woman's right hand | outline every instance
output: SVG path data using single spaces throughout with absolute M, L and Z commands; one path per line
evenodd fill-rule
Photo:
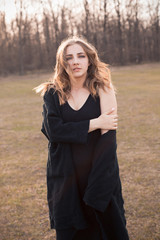
M 117 114 L 113 114 L 113 112 L 116 110 L 113 108 L 108 112 L 106 112 L 102 114 L 97 118 L 93 119 L 90 120 L 89 128 L 88 132 L 91 132 L 97 129 L 101 129 L 102 134 L 108 131 L 109 130 L 116 130 L 118 126 L 118 118 Z
M 100 129 L 107 130 L 116 130 L 118 126 L 118 115 L 116 114 L 111 114 L 113 113 L 115 109 L 114 108 L 112 109 L 110 110 L 112 111 L 106 112 L 102 114 L 98 117 L 97 122 L 99 126 Z

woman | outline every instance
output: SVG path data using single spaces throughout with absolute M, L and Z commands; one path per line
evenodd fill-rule
M 94 47 L 81 38 L 73 37 L 62 42 L 57 52 L 54 76 L 52 81 L 42 84 L 36 88 L 36 92 L 41 92 L 44 98 L 42 131 L 49 140 L 49 147 L 47 169 L 47 180 L 48 200 L 51 228 L 56 229 L 56 234 L 57 240 L 98 240 L 102 239 L 107 240 L 127 240 L 129 239 L 125 224 L 126 224 L 124 213 L 123 202 L 116 151 L 117 107 L 114 89 L 111 82 L 110 73 L 107 65 L 99 60 L 97 53 Z

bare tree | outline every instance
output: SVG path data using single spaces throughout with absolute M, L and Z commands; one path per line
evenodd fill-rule
M 1 48 L 0 55 L 0 71 L 1 73 L 2 69 L 6 69 L 6 53 L 5 55 L 6 49 L 6 45 L 8 37 L 7 35 L 7 31 L 5 17 L 5 13 L 0 13 L 0 50 Z
M 157 0 L 153 5 L 151 0 L 148 0 L 148 19 L 141 16 L 141 6 L 139 0 L 125 0 L 125 10 L 122 9 L 122 4 L 120 0 L 114 0 L 112 7 L 107 0 L 98 1 L 94 0 L 83 0 L 82 7 L 78 8 L 72 2 L 72 7 L 75 11 L 71 10 L 71 6 L 66 5 L 53 5 L 53 0 L 34 0 L 39 6 L 40 11 L 42 15 L 31 16 L 27 11 L 27 2 L 22 0 L 15 0 L 16 12 L 15 18 L 7 25 L 6 20 L 5 12 L 0 13 L 0 74 L 15 72 L 19 72 L 19 74 L 24 74 L 26 70 L 38 69 L 43 68 L 52 69 L 55 62 L 56 50 L 62 39 L 74 34 L 82 35 L 97 48 L 102 60 L 108 63 L 113 64 L 139 63 L 142 61 L 160 61 L 160 41 L 159 18 L 160 0 Z
M 39 23 L 37 18 L 35 15 L 35 20 L 34 18 L 36 25 L 36 30 L 35 39 L 37 44 L 37 48 L 38 52 L 37 50 L 38 53 L 37 64 L 36 64 L 39 69 L 42 68 L 43 68 L 44 61 L 42 60 L 44 59 L 42 51 L 42 45 L 40 36 Z
M 49 29 L 50 21 L 49 17 L 44 11 L 43 15 L 44 13 L 43 22 L 43 28 L 45 40 L 45 45 L 47 54 L 48 64 L 52 63 L 51 62 L 51 46 L 50 35 L 50 31 Z
M 103 0 L 103 9 L 100 11 L 103 12 L 103 30 L 102 34 L 103 38 L 102 37 L 103 42 L 104 54 L 104 59 L 107 63 L 109 60 L 110 51 L 109 44 L 109 15 L 108 6 L 108 2 L 107 0 Z
M 60 13 L 61 18 L 60 31 L 60 37 L 59 38 L 60 42 L 68 36 L 67 27 L 68 29 L 68 24 L 66 18 L 67 9 L 66 9 L 64 5 L 61 9 L 61 15 Z
M 107 0 L 104 0 L 104 7 L 103 5 L 104 15 L 103 27 L 103 31 L 104 37 L 103 35 L 103 40 L 107 48 L 107 27 L 108 17 L 107 4 Z
M 156 7 L 155 8 L 154 17 L 153 28 L 155 33 L 154 34 L 154 53 L 156 61 L 159 61 L 160 59 L 160 35 L 159 22 L 159 18 L 160 4 L 160 0 L 158 0 L 157 3 Z
M 89 24 L 89 14 L 90 16 L 89 5 L 88 0 L 84 0 L 84 4 L 85 16 L 85 28 L 86 26 L 85 30 L 85 34 L 84 34 L 87 39 L 90 39 Z
M 123 53 L 123 45 L 122 32 L 121 17 L 120 2 L 120 0 L 114 0 L 116 15 L 117 13 L 117 23 L 118 27 L 117 25 L 118 28 L 117 41 L 118 53 L 119 56 L 118 56 L 120 64 L 122 65 L 124 64 Z
M 140 63 L 142 59 L 140 45 L 140 23 L 138 15 L 139 13 L 139 5 L 137 0 L 136 1 L 134 5 L 134 12 L 135 16 L 134 27 L 134 45 L 135 57 L 135 61 L 136 63 Z
M 58 16 L 55 15 L 53 8 L 52 1 L 50 0 L 48 0 L 48 3 L 50 7 L 50 10 L 52 18 L 53 25 L 52 25 L 54 30 L 55 36 L 54 34 L 55 42 L 55 47 L 57 50 L 59 42 L 58 40 L 59 34 L 58 17 Z
M 134 38 L 133 31 L 133 4 L 132 5 L 133 1 L 132 0 L 128 0 L 127 2 L 126 0 L 126 6 L 125 4 L 126 12 L 126 22 L 127 24 L 126 29 L 125 33 L 126 31 L 127 44 L 126 42 L 127 54 L 128 56 L 127 57 L 129 62 L 132 62 L 133 58 L 132 60 L 133 46 L 133 36 Z
M 17 0 L 15 0 L 16 10 L 17 8 L 16 17 L 16 21 L 18 29 L 18 50 L 19 66 L 19 74 L 22 75 L 24 74 L 24 52 L 23 45 L 24 41 L 23 34 L 23 10 L 24 12 L 23 0 L 19 0 L 19 7 L 18 9 L 18 4 Z

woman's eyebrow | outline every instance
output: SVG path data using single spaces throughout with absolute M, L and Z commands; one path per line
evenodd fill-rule
M 83 52 L 78 52 L 80 53 L 76 53 L 79 54 L 86 54 Z
M 86 54 L 84 52 L 81 52 L 77 53 L 77 55 L 84 54 Z M 66 56 L 72 56 L 74 54 L 66 54 Z

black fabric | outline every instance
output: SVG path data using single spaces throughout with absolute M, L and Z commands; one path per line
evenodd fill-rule
M 89 176 L 88 183 L 85 193 L 84 198 L 83 198 L 86 203 L 96 209 L 102 212 L 104 212 L 106 208 L 111 200 L 115 188 L 119 182 L 119 172 L 116 151 L 117 146 L 116 143 L 116 131 L 109 131 L 101 136 L 97 142 L 96 147 L 94 151 L 93 162 L 91 172 Z
M 49 140 L 48 151 L 47 174 L 47 196 L 49 208 L 49 212 L 51 228 L 61 229 L 65 229 L 73 227 L 77 229 L 82 229 L 87 227 L 87 224 L 78 195 L 78 189 L 75 171 L 74 170 L 72 158 L 71 146 L 70 142 L 85 143 L 87 142 L 89 124 L 89 120 L 78 122 L 64 122 L 60 108 L 58 97 L 57 93 L 52 89 L 48 90 L 44 96 L 43 113 L 43 121 L 41 130 L 48 139 Z
M 98 220 L 97 222 L 96 216 L 93 209 L 89 207 L 86 208 L 88 208 L 88 212 L 90 220 L 87 228 L 78 230 L 74 228 L 71 228 L 63 230 L 56 230 L 56 239 L 59 240 L 103 240 L 102 232 L 101 229 L 101 225 L 100 227 Z
M 43 113 L 44 119 L 41 131 L 43 132 L 50 142 L 65 143 L 75 142 L 82 143 L 86 143 L 88 134 L 89 123 L 88 119 L 84 121 L 73 123 L 75 122 L 71 122 L 65 123 L 61 117 L 60 107 L 59 103 L 58 96 L 54 91 L 55 90 L 51 89 L 50 90 L 46 92 L 44 96 Z
M 57 94 L 52 88 L 44 95 L 43 116 L 44 118 L 42 126 L 42 131 L 49 140 L 49 147 L 47 169 L 47 181 L 48 199 L 51 227 L 56 229 L 57 233 L 57 240 L 68 239 L 64 237 L 66 232 L 71 240 L 86 239 L 93 239 L 85 236 L 100 234 L 95 240 L 129 240 L 126 228 L 126 222 L 124 214 L 123 202 L 117 157 L 116 152 L 116 131 L 110 131 L 101 136 L 99 129 L 88 134 L 89 120 L 100 116 L 100 107 L 99 96 L 95 99 L 90 95 L 80 110 L 76 111 L 70 107 L 67 102 L 60 107 Z M 93 229 L 94 223 L 97 223 Z M 77 236 L 83 236 L 80 238 Z

